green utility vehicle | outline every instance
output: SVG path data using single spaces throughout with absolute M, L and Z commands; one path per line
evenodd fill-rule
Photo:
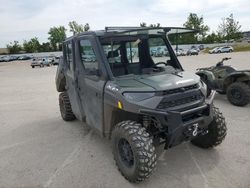
M 221 112 L 213 105 L 214 91 L 208 96 L 206 84 L 202 81 L 198 75 L 184 71 L 173 50 L 168 39 L 167 34 L 182 32 L 193 32 L 184 28 L 159 27 L 155 28 L 141 27 L 106 27 L 105 30 L 85 32 L 69 38 L 63 43 L 63 57 L 59 64 L 56 77 L 56 84 L 59 95 L 59 104 L 62 118 L 66 121 L 71 121 L 75 119 L 85 122 L 104 137 L 111 139 L 114 157 L 119 170 L 126 179 L 132 182 L 142 181 L 149 177 L 156 166 L 157 160 L 156 148 L 163 144 L 166 150 L 186 141 L 191 141 L 194 145 L 204 148 L 210 148 L 219 145 L 225 137 L 227 130 L 225 120 Z M 151 50 L 161 48 L 167 51 L 164 56 L 152 56 Z

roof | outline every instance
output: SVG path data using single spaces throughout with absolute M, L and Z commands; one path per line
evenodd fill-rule
M 123 35 L 127 35 L 146 34 L 177 34 L 192 33 L 196 33 L 199 31 L 197 30 L 187 28 L 179 27 L 105 27 L 105 30 L 103 30 L 89 31 L 78 34 L 67 39 L 68 40 L 78 36 L 89 35 L 104 36 Z

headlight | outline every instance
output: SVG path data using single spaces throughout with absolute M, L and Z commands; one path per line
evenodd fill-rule
M 207 97 L 207 86 L 201 79 L 199 83 L 201 90 L 202 94 L 206 97 Z
M 132 93 L 124 92 L 123 95 L 127 100 L 129 100 L 137 102 L 145 100 L 154 96 L 155 94 L 152 92 L 140 92 Z

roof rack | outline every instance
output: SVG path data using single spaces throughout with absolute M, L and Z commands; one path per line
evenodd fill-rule
M 107 26 L 109 27 L 105 27 L 105 31 L 108 32 L 123 32 L 127 31 L 125 32 L 134 31 L 143 30 L 158 29 L 166 29 L 166 27 L 142 27 L 134 26 L 136 27 L 130 26 Z
M 107 26 L 109 27 L 105 27 L 105 32 L 115 32 L 119 33 L 130 32 L 138 31 L 153 30 L 161 30 L 165 32 L 165 33 L 172 34 L 190 33 L 196 33 L 199 31 L 197 30 L 188 28 L 178 27 L 140 27 L 120 26 Z
M 136 30 L 141 28 L 143 27 L 132 27 L 128 26 L 130 27 L 122 26 L 109 26 L 105 27 L 105 30 L 106 32 L 111 31 L 120 31 L 123 30 L 121 31 L 128 30 Z

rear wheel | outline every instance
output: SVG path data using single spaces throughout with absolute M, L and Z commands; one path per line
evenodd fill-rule
M 139 182 L 144 180 L 150 176 L 156 165 L 156 160 L 157 160 L 152 138 L 150 137 L 145 128 L 142 127 L 139 123 L 132 121 L 123 121 L 116 125 L 112 133 L 113 155 L 119 170 L 124 177 L 131 182 Z
M 62 92 L 61 94 L 60 92 L 59 99 L 59 103 L 61 115 L 62 119 L 66 121 L 72 121 L 76 119 L 75 115 L 73 114 L 69 98 L 67 92 Z
M 191 143 L 199 147 L 204 148 L 209 148 L 214 147 L 222 143 L 222 142 L 225 138 L 227 133 L 227 129 L 225 119 L 221 112 L 220 112 L 218 108 L 214 107 L 213 108 L 213 120 L 208 126 L 208 131 L 205 135 L 201 135 L 191 141 Z
M 250 101 L 250 86 L 242 82 L 236 82 L 232 84 L 227 88 L 227 97 L 230 103 L 237 106 L 243 106 L 247 105 Z

